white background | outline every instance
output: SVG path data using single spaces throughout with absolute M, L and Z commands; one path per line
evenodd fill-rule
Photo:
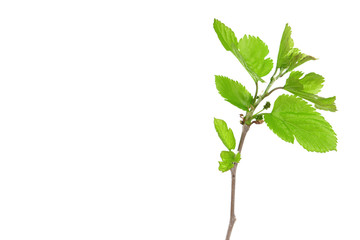
M 271 58 L 276 59 L 281 35 L 286 22 L 292 27 L 295 47 L 320 59 L 303 65 L 299 70 L 322 74 L 326 80 L 322 96 L 337 96 L 338 113 L 322 112 L 338 134 L 338 151 L 325 154 L 309 153 L 297 145 L 283 142 L 264 125 L 251 127 L 245 143 L 238 172 L 236 208 L 237 219 L 232 239 L 256 240 L 271 239 L 283 240 L 360 239 L 359 185 L 360 181 L 358 92 L 359 84 L 359 19 L 356 1 L 103 1 L 12 1 L 0 2 L 0 240 L 98 239 L 143 240 L 224 239 L 229 219 L 230 189 L 230 174 L 217 171 L 220 151 L 224 149 L 213 128 L 213 117 L 225 119 L 239 139 L 240 134 L 239 111 L 222 99 L 215 89 L 214 74 L 224 75 L 241 82 L 253 93 L 254 83 L 233 55 L 224 50 L 212 27 L 213 19 L 217 18 L 233 29 L 239 39 L 245 34 L 257 35 L 269 46 Z

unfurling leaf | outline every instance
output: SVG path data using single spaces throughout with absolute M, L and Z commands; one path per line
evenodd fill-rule
M 219 170 L 223 172 L 225 172 L 231 169 L 234 165 L 234 163 L 239 163 L 240 159 L 240 155 L 239 153 L 235 154 L 234 152 L 230 151 L 222 151 L 220 155 L 220 156 L 222 160 L 223 161 L 219 161 Z
M 296 137 L 297 142 L 307 150 L 314 152 L 327 152 L 332 150 L 336 150 L 337 142 L 336 135 L 331 126 L 314 108 L 305 101 L 295 96 L 281 95 L 276 99 L 272 112 L 264 114 L 265 121 L 270 129 L 282 139 L 293 144 Z
M 277 64 L 276 68 L 280 68 L 286 61 L 286 56 L 289 52 L 294 46 L 294 43 L 292 38 L 291 37 L 291 29 L 289 25 L 287 23 L 283 32 L 282 38 L 280 44 L 278 55 Z
M 243 110 L 248 111 L 252 102 L 253 102 L 253 98 L 251 94 L 247 91 L 245 87 L 238 82 L 235 81 L 223 76 L 217 76 L 216 74 L 215 79 L 216 87 L 222 97 L 224 97 L 226 101 L 227 101 L 234 105 Z
M 219 161 L 219 171 L 225 172 L 231 169 L 234 165 L 235 164 L 231 163 Z
M 284 71 L 288 72 L 291 71 L 297 67 L 310 60 L 316 60 L 316 58 L 306 54 L 300 52 L 300 50 L 296 48 L 292 48 L 294 47 L 294 43 L 292 38 L 291 37 L 291 30 L 290 25 L 286 24 L 282 37 L 280 44 L 277 62 L 276 68 L 280 69 L 280 71 Z
M 227 126 L 226 122 L 220 119 L 218 119 L 214 118 L 214 125 L 219 137 L 223 143 L 228 149 L 229 150 L 235 149 L 235 138 L 232 129 L 227 127 Z
M 234 162 L 239 163 L 241 158 L 240 153 L 237 153 L 234 158 Z
M 314 103 L 316 108 L 323 110 L 332 111 L 336 111 L 335 101 L 336 97 L 325 98 L 315 95 L 317 93 L 321 90 L 324 79 L 322 76 L 315 73 L 310 73 L 306 75 L 302 78 L 303 73 L 298 71 L 293 71 L 290 75 L 285 84 L 284 89 L 294 94 L 295 95 Z

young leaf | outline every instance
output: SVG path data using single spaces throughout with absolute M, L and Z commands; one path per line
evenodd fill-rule
M 245 111 L 248 111 L 252 102 L 253 102 L 253 98 L 251 94 L 247 91 L 245 87 L 238 82 L 235 81 L 223 76 L 220 76 L 216 75 L 215 78 L 216 87 L 219 92 L 221 96 L 225 98 L 225 100 Z
M 228 149 L 229 150 L 235 149 L 235 138 L 232 129 L 227 127 L 227 126 L 226 122 L 220 119 L 218 119 L 214 118 L 214 122 L 215 128 L 217 132 L 219 137 L 223 143 Z
M 252 70 L 246 62 L 244 58 L 238 49 L 234 46 L 232 50 L 232 52 L 239 61 L 247 71 L 249 74 L 253 79 L 256 82 L 260 81 L 261 82 L 266 82 Z
M 265 121 L 270 129 L 282 139 L 293 144 L 296 137 L 297 142 L 307 150 L 314 152 L 327 152 L 332 150 L 336 150 L 337 142 L 336 135 L 331 126 L 314 108 L 305 101 L 295 96 L 281 95 L 276 99 L 272 112 L 264 114 Z
M 318 74 L 312 72 L 307 74 L 302 78 L 301 77 L 303 76 L 303 72 L 298 71 L 294 71 L 290 73 L 289 77 L 286 82 L 286 85 L 296 86 L 297 87 L 301 87 L 304 92 L 315 94 L 319 93 L 322 87 L 323 87 L 324 77 Z
M 240 153 L 237 153 L 234 158 L 234 162 L 239 163 L 241 158 Z
M 234 166 L 233 162 L 239 163 L 240 159 L 240 155 L 238 152 L 235 156 L 235 153 L 231 151 L 222 151 L 220 155 L 222 160 L 223 161 L 219 161 L 219 170 L 223 172 L 225 172 L 229 170 Z
M 227 51 L 231 51 L 232 49 L 232 45 L 235 46 L 237 46 L 237 39 L 233 31 L 223 23 L 216 19 L 214 19 L 213 27 L 214 27 L 215 32 L 216 32 L 219 39 L 222 44 Z
M 219 161 L 219 171 L 225 172 L 231 169 L 234 165 L 235 164 L 227 162 Z
M 336 97 L 325 98 L 314 95 L 321 90 L 324 79 L 322 76 L 315 73 L 310 73 L 306 75 L 300 79 L 303 73 L 298 71 L 293 71 L 290 75 L 285 84 L 284 89 L 294 94 L 295 95 L 314 103 L 316 108 L 323 110 L 332 111 L 336 111 L 335 101 Z
M 294 48 L 289 51 L 288 55 L 286 55 L 286 62 L 287 72 L 291 71 L 297 67 L 310 60 L 316 60 L 316 58 L 306 54 L 300 52 L 300 50 L 296 48 Z
M 271 70 L 273 66 L 273 62 L 272 59 L 268 58 L 265 59 L 269 52 L 268 47 L 259 37 L 249 36 L 245 35 L 244 37 L 239 40 L 238 48 L 246 63 L 248 67 L 260 77 L 266 76 Z
M 335 96 L 327 98 L 325 98 L 312 94 L 301 91 L 294 90 L 289 88 L 283 88 L 285 89 L 293 94 L 311 102 L 314 103 L 315 108 L 322 110 L 330 111 L 333 112 L 337 111 L 335 103 L 336 98 Z
M 220 155 L 220 156 L 222 160 L 221 163 L 219 160 L 219 170 L 223 172 L 230 170 L 234 165 L 234 163 L 233 165 L 235 155 L 234 152 L 230 151 L 222 151 Z
M 292 48 L 294 47 L 294 43 L 292 38 L 291 37 L 291 30 L 290 25 L 286 24 L 282 37 L 280 44 L 277 62 L 276 68 L 280 68 L 280 71 L 286 70 L 288 72 L 293 70 L 293 69 L 310 60 L 315 60 L 317 59 L 311 56 L 300 52 L 300 50 L 296 48 Z
M 262 56 L 267 49 L 267 46 L 259 39 L 255 41 L 250 40 L 249 45 L 250 48 L 248 53 L 245 52 L 246 57 L 244 58 L 243 53 L 239 49 L 239 44 L 235 35 L 233 31 L 223 23 L 216 19 L 215 18 L 213 26 L 216 33 L 220 41 L 224 47 L 227 51 L 231 51 L 248 72 L 255 82 L 262 81 L 260 82 L 265 82 L 257 72 L 261 74 L 266 74 L 271 70 L 272 66 L 272 60 L 268 59 L 264 60 L 264 58 L 267 54 L 261 59 L 262 63 L 255 62 L 251 65 L 257 69 L 252 69 L 250 65 L 249 66 L 245 58 L 249 59 L 253 62 L 252 56 L 249 55 L 249 52 L 253 53 L 256 52 L 257 57 Z M 260 52 L 258 54 L 257 49 L 259 47 Z M 244 46 L 242 46 L 242 50 L 244 50 Z M 271 68 L 270 65 L 270 60 L 271 62 Z
M 289 25 L 287 23 L 283 32 L 282 38 L 280 44 L 276 68 L 280 68 L 286 61 L 286 56 L 289 52 L 294 46 L 294 43 L 292 38 L 291 37 L 291 29 Z

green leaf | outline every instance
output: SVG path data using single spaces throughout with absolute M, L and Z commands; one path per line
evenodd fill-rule
M 227 101 L 234 105 L 243 110 L 248 111 L 252 102 L 253 102 L 253 98 L 251 94 L 247 91 L 245 87 L 238 82 L 235 81 L 223 76 L 220 76 L 216 75 L 215 78 L 216 87 L 222 97 L 224 97 L 226 101 Z
M 219 171 L 225 172 L 231 169 L 234 165 L 234 164 L 226 162 L 223 162 L 219 161 Z
M 247 57 L 244 57 L 238 48 L 239 43 L 233 31 L 223 23 L 216 19 L 215 18 L 213 26 L 216 33 L 220 41 L 224 47 L 227 51 L 231 51 L 248 72 L 255 82 L 261 81 L 262 82 L 266 82 L 256 73 L 264 74 L 268 71 L 270 71 L 272 67 L 272 59 L 267 60 L 261 59 L 262 61 L 252 65 L 252 66 L 248 65 L 245 58 L 251 59 L 251 58 L 244 48 L 245 41 L 243 42 L 242 49 Z M 265 44 L 259 39 L 255 41 L 250 40 L 250 47 L 252 48 L 248 50 L 251 52 L 256 52 L 257 57 L 263 55 L 267 48 Z M 258 54 L 256 47 L 260 47 Z M 271 66 L 270 70 L 268 70 L 270 66 L 270 60 L 271 62 Z M 255 67 L 255 70 L 250 67 Z
M 288 91 L 294 94 L 295 95 L 314 103 L 315 108 L 322 110 L 330 111 L 333 112 L 337 111 L 337 109 L 335 103 L 336 98 L 335 96 L 327 98 L 325 98 L 318 96 L 314 94 L 307 93 L 302 91 L 298 91 L 290 89 L 285 89 Z
M 296 48 L 294 48 L 289 51 L 288 55 L 286 55 L 285 66 L 283 66 L 283 68 L 287 68 L 287 72 L 291 71 L 297 67 L 310 60 L 316 60 L 316 58 L 306 54 L 300 52 L 300 50 Z
M 290 50 L 294 47 L 294 43 L 292 38 L 291 37 L 291 27 L 287 24 L 286 24 L 281 40 L 279 50 L 277 62 L 277 66 L 275 67 L 280 68 L 285 63 L 287 59 L 286 57 Z
M 231 151 L 222 151 L 220 155 L 220 156 L 222 160 L 223 161 L 219 161 L 219 170 L 223 172 L 225 172 L 229 170 L 233 167 L 235 162 L 238 163 L 239 163 L 240 159 L 240 155 L 238 152 L 235 156 L 235 153 Z
M 307 74 L 304 77 L 298 81 L 303 85 L 303 90 L 306 92 L 310 93 L 315 94 L 319 93 L 322 87 L 323 87 L 324 77 L 318 74 L 312 72 Z
M 313 152 L 326 152 L 336 150 L 337 142 L 336 135 L 331 126 L 321 115 L 320 113 L 316 112 L 314 108 L 305 101 L 295 96 L 281 95 L 276 99 L 272 112 L 264 114 L 265 121 L 270 129 L 282 139 L 287 142 L 294 143 L 294 139 L 296 138 L 297 142 L 307 150 Z
M 318 93 L 321 89 L 323 85 L 324 79 L 322 76 L 315 73 L 310 73 L 306 75 L 302 78 L 303 73 L 298 71 L 293 71 L 290 75 L 285 84 L 284 89 L 294 94 L 295 95 L 314 103 L 316 108 L 323 110 L 331 111 L 333 112 L 337 110 L 335 103 L 336 97 L 325 98 L 315 95 L 315 93 Z
M 234 158 L 234 162 L 239 163 L 241 158 L 240 153 L 237 153 Z
M 237 48 L 238 47 L 233 46 L 232 52 L 239 61 L 247 71 L 253 79 L 256 82 L 260 81 L 261 82 L 266 82 L 260 77 L 249 67 L 244 58 L 240 52 Z
M 219 39 L 222 44 L 227 51 L 231 51 L 232 49 L 232 45 L 237 46 L 237 39 L 233 31 L 223 23 L 216 19 L 214 19 L 213 27 L 214 27 L 215 32 L 216 32 Z
M 219 137 L 225 146 L 230 150 L 235 149 L 235 138 L 232 129 L 227 127 L 227 126 L 226 122 L 220 119 L 218 119 L 214 118 L 214 122 L 215 128 L 217 132 Z
M 300 52 L 300 50 L 296 48 L 294 48 L 294 43 L 292 38 L 291 37 L 291 30 L 290 25 L 286 24 L 282 37 L 280 44 L 277 62 L 276 68 L 280 68 L 280 71 L 286 70 L 286 72 L 292 71 L 293 69 L 310 60 L 315 60 L 317 59 L 311 56 Z
M 318 74 L 312 72 L 307 74 L 302 78 L 300 77 L 302 77 L 304 73 L 299 71 L 294 71 L 292 72 L 291 72 L 287 80 L 286 81 L 286 85 L 284 86 L 290 86 L 288 87 L 299 89 L 297 90 L 302 90 L 305 92 L 315 94 L 319 93 L 322 87 L 323 87 L 324 77 Z
M 250 69 L 260 77 L 266 76 L 271 70 L 273 66 L 273 60 L 269 58 L 264 59 L 269 53 L 268 47 L 259 37 L 249 36 L 245 35 L 244 37 L 239 40 L 238 48 L 249 69 Z

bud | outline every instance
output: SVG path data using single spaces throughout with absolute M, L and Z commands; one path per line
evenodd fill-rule
M 269 109 L 271 105 L 270 102 L 266 102 L 263 108 L 265 109 Z

